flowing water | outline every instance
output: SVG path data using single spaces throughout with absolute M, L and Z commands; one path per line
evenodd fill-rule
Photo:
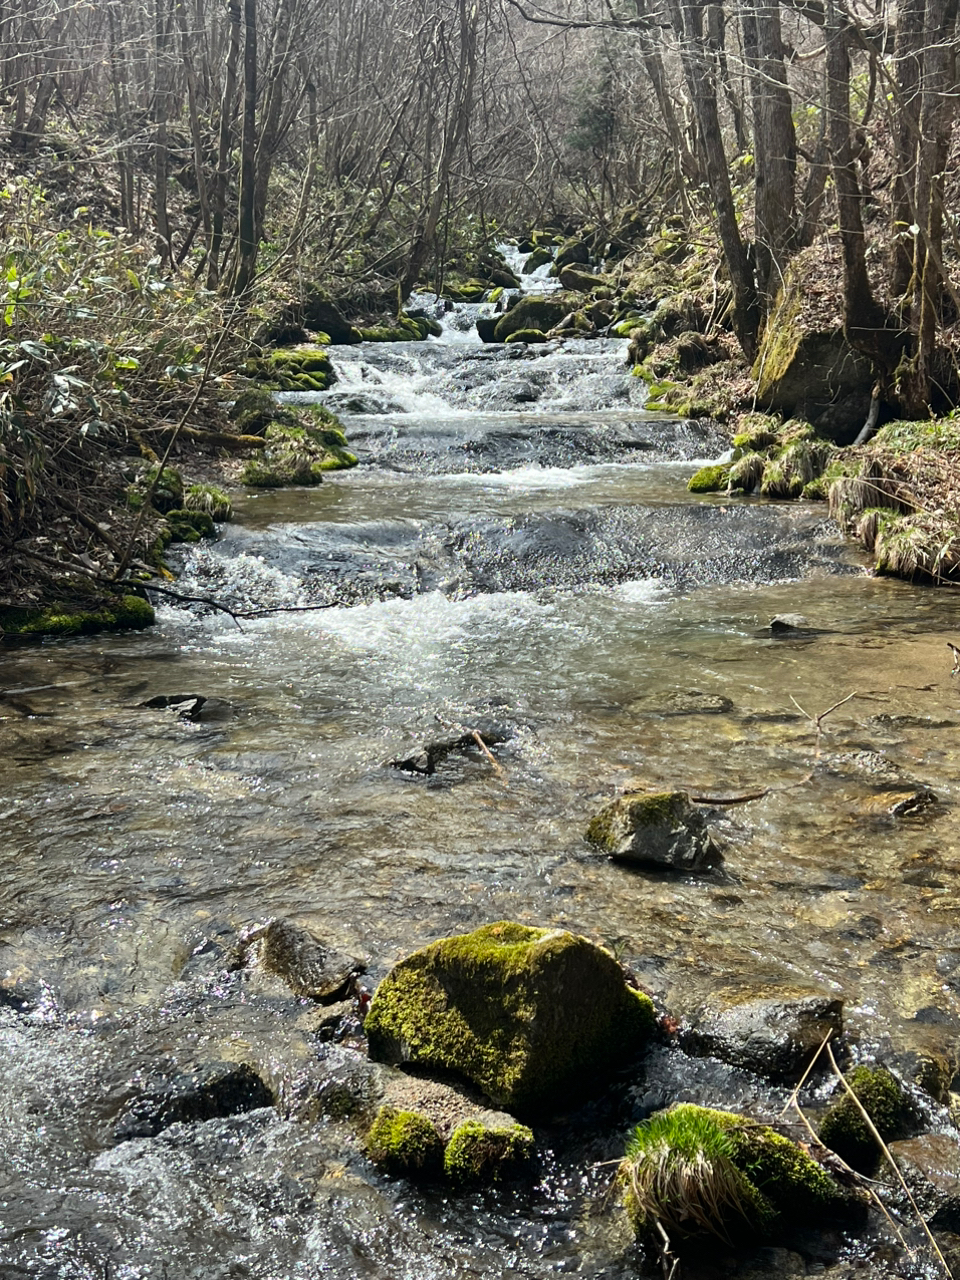
M 603 1192 L 626 1126 L 672 1097 L 767 1110 L 781 1095 L 743 1072 L 665 1052 L 569 1130 L 538 1134 L 545 1156 L 536 1186 L 499 1195 L 443 1196 L 381 1179 L 363 1157 L 355 1125 L 316 1099 L 363 1060 L 354 1049 L 315 1042 L 302 1004 L 224 962 L 240 931 L 274 916 L 291 917 L 368 963 L 373 984 L 397 958 L 429 940 L 503 918 L 572 929 L 611 945 L 679 1018 L 720 986 L 801 983 L 844 995 L 848 1036 L 858 1054 L 943 1051 L 955 1044 L 960 983 L 960 841 L 953 812 L 960 792 L 960 694 L 945 643 L 960 633 L 958 597 L 869 576 L 819 507 L 688 495 L 687 476 L 726 445 L 712 429 L 645 414 L 642 385 L 625 372 L 621 341 L 487 349 L 471 339 L 463 307 L 437 342 L 337 350 L 338 385 L 323 398 L 340 413 L 361 465 L 318 488 L 248 495 L 218 542 L 186 553 L 179 588 L 246 612 L 281 610 L 236 624 L 221 611 L 163 608 L 152 632 L 0 649 L 0 800 L 4 853 L 0 875 L 0 1036 L 6 1080 L 0 1101 L 0 1276 L 79 1277 L 544 1277 L 558 1271 L 607 1278 L 635 1275 L 641 1263 Z M 764 799 L 712 811 L 726 853 L 722 870 L 677 878 L 628 870 L 594 853 L 582 837 L 590 816 L 623 788 L 643 784 L 723 797 L 770 788 Z M 207 1058 L 251 1062 L 282 1104 L 116 1142 L 115 1115 L 145 1078 Z M 480 752 L 452 753 L 429 777 L 390 767 L 431 743 L 493 722 L 498 728 L 497 769 Z M 144 701 L 190 694 L 207 698 L 194 720 Z M 926 786 L 938 802 L 895 818 L 891 803 Z M 786 611 L 808 618 L 802 633 L 773 638 L 769 620 Z

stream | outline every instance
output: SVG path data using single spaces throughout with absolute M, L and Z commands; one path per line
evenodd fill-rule
M 367 964 L 371 989 L 395 960 L 433 939 L 501 919 L 568 928 L 610 946 L 677 1018 L 689 1017 L 717 987 L 811 986 L 844 997 L 846 1034 L 857 1057 L 955 1053 L 960 997 L 959 689 L 945 642 L 960 636 L 960 598 L 869 574 L 820 506 L 688 494 L 688 476 L 727 447 L 714 428 L 646 413 L 620 339 L 482 347 L 462 306 L 429 343 L 333 348 L 339 382 L 320 398 L 339 413 L 360 465 L 315 488 L 247 494 L 217 542 L 184 551 L 179 588 L 245 611 L 313 607 L 242 622 L 199 608 L 161 608 L 153 631 L 0 648 L 0 1054 L 0 1275 L 89 1280 L 363 1277 L 379 1280 L 636 1276 L 643 1263 L 606 1191 L 626 1130 L 653 1109 L 677 1098 L 774 1115 L 790 1093 L 736 1068 L 666 1050 L 567 1125 L 537 1132 L 543 1160 L 534 1186 L 468 1194 L 419 1190 L 379 1175 L 364 1157 L 356 1125 L 328 1100 L 362 1074 L 358 1049 L 315 1040 L 306 1003 L 228 961 L 245 928 L 287 916 Z M 582 837 L 596 810 L 628 786 L 678 787 L 720 798 L 770 788 L 759 801 L 710 810 L 725 855 L 722 869 L 684 877 L 635 871 L 601 857 Z M 252 1063 L 279 1103 L 117 1140 L 116 1115 L 144 1081 L 211 1060 Z M 429 777 L 393 767 L 438 738 L 493 722 L 503 730 L 496 770 L 480 751 L 451 753 Z M 866 1247 L 839 1239 L 806 1261 L 819 1272 Z M 927 1275 L 869 1255 L 866 1275 Z M 203 696 L 193 719 L 150 698 Z M 928 789 L 936 801 L 893 815 L 895 798 Z M 807 618 L 799 632 L 771 635 L 770 620 L 784 613 Z

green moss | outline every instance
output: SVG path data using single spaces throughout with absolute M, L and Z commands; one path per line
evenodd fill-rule
M 529 1164 L 533 1154 L 534 1136 L 530 1129 L 520 1124 L 505 1126 L 489 1126 L 478 1120 L 470 1120 L 459 1125 L 452 1135 L 444 1153 L 444 1172 L 453 1180 L 462 1184 L 497 1182 L 516 1174 Z
M 546 297 L 529 296 L 522 298 L 498 320 L 494 332 L 495 342 L 505 342 L 510 335 L 521 330 L 538 330 L 542 333 L 546 333 L 560 322 L 570 311 L 575 309 L 575 304 L 561 295 Z
M 727 1241 L 768 1236 L 783 1226 L 815 1224 L 818 1219 L 841 1219 L 859 1211 L 859 1203 L 838 1188 L 828 1174 L 799 1147 L 771 1129 L 731 1113 L 681 1103 L 638 1126 L 629 1140 L 619 1174 L 629 1218 L 639 1237 L 653 1236 L 659 1221 L 672 1238 L 711 1234 Z
M 259 391 L 262 397 L 264 387 L 287 391 L 325 391 L 335 380 L 332 364 L 325 350 L 312 345 L 277 349 L 265 357 L 249 359 L 244 367 L 245 373 L 263 384 Z M 256 402 L 250 399 L 250 417 L 264 424 L 276 417 L 276 410 L 268 416 L 268 407 L 265 401 Z M 246 393 L 242 393 L 234 407 L 234 414 L 237 415 L 237 405 L 243 401 Z M 241 407 L 240 416 L 246 411 Z
M 534 248 L 533 252 L 526 258 L 523 264 L 523 270 L 524 274 L 531 274 L 543 266 L 552 263 L 553 259 L 553 253 L 551 249 L 544 246 L 539 246 Z
M 415 1178 L 439 1173 L 444 1159 L 443 1143 L 436 1128 L 429 1119 L 419 1113 L 383 1106 L 379 1111 L 367 1136 L 367 1150 L 371 1160 L 391 1175 Z
M 801 437 L 788 445 L 774 458 L 767 463 L 759 490 L 764 496 L 782 498 L 799 498 L 806 486 L 819 479 L 827 466 L 832 452 L 832 445 Z
M 681 820 L 689 808 L 689 797 L 684 792 L 663 792 L 630 799 L 629 814 L 631 829 L 636 830 L 649 826 L 668 824 Z M 609 804 L 592 819 L 586 831 L 586 839 L 610 853 L 614 853 L 618 850 L 622 833 L 622 804 Z
M 308 410 L 287 421 L 274 421 L 267 430 L 264 449 L 250 457 L 240 473 L 240 482 L 251 487 L 276 488 L 291 485 L 314 485 L 320 483 L 325 472 L 357 466 L 357 457 L 346 448 L 346 438 L 338 421 L 329 411 L 320 406 L 310 406 Z
M 408 1062 L 456 1072 L 475 1083 L 500 1105 L 519 1110 L 539 1111 L 590 1087 L 598 1071 L 623 1061 L 642 1047 L 654 1028 L 651 1000 L 628 987 L 613 956 L 586 940 L 565 932 L 500 922 L 464 936 L 442 939 L 397 964 L 378 989 L 365 1024 L 372 1058 L 393 1062 Z
M 207 513 L 214 522 L 228 522 L 232 515 L 232 504 L 227 494 L 215 486 L 202 483 L 190 484 L 186 490 L 184 498 L 184 506 L 187 511 Z
M 950 418 L 938 420 L 891 422 L 880 428 L 873 442 L 874 446 L 884 446 L 898 453 L 909 453 L 921 448 L 935 449 L 944 452 L 960 452 L 960 421 Z
M 20 637 L 69 636 L 91 634 L 104 631 L 139 630 L 153 625 L 155 621 L 154 609 L 145 599 L 131 594 L 108 599 L 95 608 L 90 608 L 87 603 L 59 602 L 38 609 L 16 606 L 0 608 L 0 634 Z
M 166 521 L 169 532 L 168 543 L 194 543 L 206 538 L 216 538 L 216 531 L 211 515 L 204 511 L 181 508 L 166 512 Z
M 538 329 L 532 328 L 524 328 L 513 332 L 508 335 L 505 340 L 506 343 L 526 343 L 533 344 L 546 342 L 547 340 L 545 333 Z
M 687 488 L 690 492 L 697 493 L 714 492 L 728 489 L 730 466 L 726 464 L 715 464 L 701 467 L 688 482 Z
M 472 278 L 451 277 L 444 282 L 443 295 L 454 301 L 469 303 L 477 303 L 483 301 L 489 286 L 486 282 Z
M 913 1109 L 908 1097 L 895 1077 L 883 1067 L 858 1066 L 846 1075 L 847 1082 L 885 1143 L 907 1135 L 913 1117 Z M 882 1154 L 859 1110 L 845 1091 L 825 1114 L 819 1129 L 820 1140 L 854 1168 L 865 1174 L 870 1174 L 878 1167 Z

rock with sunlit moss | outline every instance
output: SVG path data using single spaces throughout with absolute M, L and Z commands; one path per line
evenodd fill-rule
M 618 860 L 662 870 L 693 871 L 719 864 L 723 855 L 708 828 L 702 811 L 692 804 L 686 791 L 628 793 L 606 806 L 591 820 L 586 833 L 587 840 Z
M 602 1073 L 627 1061 L 644 1047 L 655 1030 L 651 999 L 627 985 L 622 968 L 609 951 L 568 932 L 499 921 L 463 936 L 442 939 L 399 962 L 379 986 L 365 1023 L 371 1057 L 380 1061 L 457 1074 L 476 1085 L 495 1103 L 519 1114 L 535 1114 L 576 1103 L 593 1089 Z

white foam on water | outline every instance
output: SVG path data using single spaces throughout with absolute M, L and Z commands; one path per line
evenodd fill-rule
M 616 598 L 630 604 L 653 604 L 665 602 L 672 597 L 672 593 L 659 578 L 629 580 L 619 584 L 611 589 L 611 594 Z

